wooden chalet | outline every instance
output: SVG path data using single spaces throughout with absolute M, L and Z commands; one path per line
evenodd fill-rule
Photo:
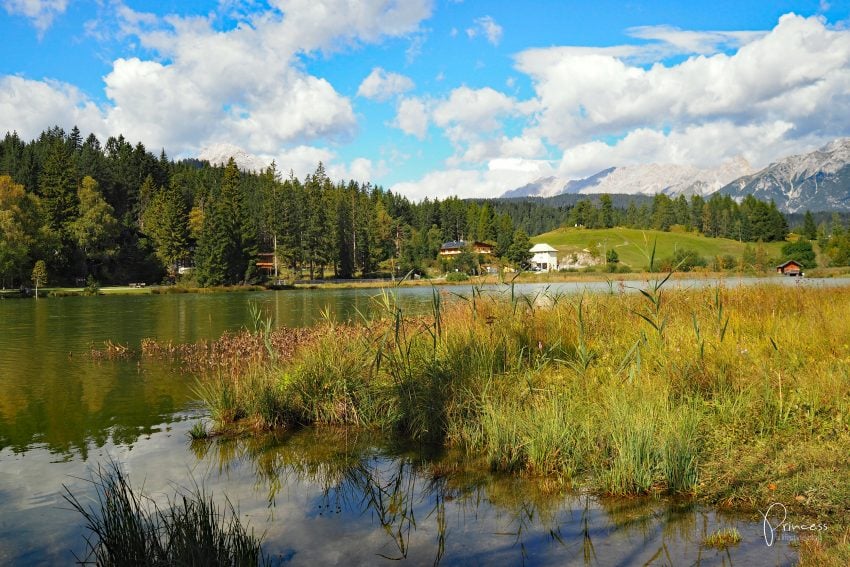
M 439 252 L 439 256 L 448 257 L 459 255 L 467 245 L 471 248 L 472 253 L 477 254 L 492 254 L 494 247 L 488 243 L 477 241 L 469 243 L 462 240 L 460 241 L 452 241 L 442 244 Z
M 776 269 L 777 273 L 789 276 L 801 276 L 803 272 L 802 271 L 802 266 L 797 262 L 793 260 L 789 260 L 777 266 Z
M 274 253 L 258 253 L 258 259 L 256 263 L 257 267 L 265 271 L 268 276 L 274 274 L 274 269 L 275 265 L 274 260 Z

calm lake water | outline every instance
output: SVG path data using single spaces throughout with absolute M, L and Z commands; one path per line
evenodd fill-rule
M 535 483 L 458 469 L 451 457 L 391 445 L 388 440 L 341 432 L 311 432 L 190 445 L 186 432 L 204 413 L 192 396 L 193 379 L 164 364 L 147 361 L 92 361 L 86 352 L 108 340 L 136 348 L 145 336 L 185 343 L 214 337 L 250 324 L 249 306 L 254 303 L 280 326 L 309 326 L 327 313 L 341 321 L 370 315 L 377 289 L 353 290 L 297 290 L 255 293 L 113 296 L 0 301 L 0 565 L 73 564 L 84 548 L 82 522 L 62 499 L 63 484 L 82 497 L 93 493 L 89 473 L 114 458 L 149 494 L 164 501 L 177 487 L 199 482 L 219 497 L 228 496 L 258 533 L 265 533 L 265 549 L 290 564 L 389 564 L 399 558 L 410 564 L 448 564 L 729 565 L 791 565 L 796 555 L 785 541 L 766 547 L 760 523 L 693 507 L 635 500 L 599 500 L 589 496 L 545 493 Z M 736 526 L 745 540 L 727 552 L 699 547 L 704 536 L 723 526 Z M 411 311 L 427 309 L 433 290 L 423 287 L 398 290 L 401 304 Z M 552 292 L 610 291 L 607 283 L 549 285 Z M 777 278 L 778 285 L 847 285 L 840 280 L 795 282 Z M 440 288 L 447 298 L 471 292 L 468 287 Z M 540 294 L 545 285 L 521 285 L 517 293 Z M 683 287 L 715 285 L 715 281 L 676 282 Z M 725 285 L 751 284 L 749 280 L 725 280 Z

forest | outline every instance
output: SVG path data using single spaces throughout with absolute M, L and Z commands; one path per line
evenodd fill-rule
M 15 133 L 7 133 L 0 143 L 0 280 L 4 286 L 29 285 L 34 265 L 41 260 L 51 285 L 79 284 L 87 279 L 110 283 L 175 281 L 177 274 L 191 268 L 192 278 L 201 286 L 259 282 L 269 275 L 258 268 L 257 260 L 276 250 L 280 273 L 290 278 L 345 278 L 399 275 L 434 266 L 441 243 L 454 240 L 487 241 L 495 245 L 494 256 L 506 263 L 517 260 L 511 245 L 524 246 L 528 237 L 562 226 L 657 228 L 665 231 L 678 224 L 709 235 L 747 241 L 785 239 L 788 223 L 774 205 L 749 197 L 739 204 L 727 197 L 668 198 L 665 194 L 615 207 L 609 195 L 563 204 L 536 199 L 461 200 L 456 197 L 415 202 L 373 184 L 329 179 L 322 164 L 302 179 L 278 169 L 274 162 L 263 172 L 240 171 L 232 161 L 223 167 L 196 160 L 170 160 L 163 149 L 157 157 L 140 142 L 134 145 L 121 136 L 108 138 L 103 145 L 93 133 L 84 138 L 76 126 L 69 132 L 54 126 L 27 143 Z
M 55 126 L 28 143 L 9 132 L 0 142 L 0 273 L 4 287 L 28 283 L 35 262 L 44 261 L 52 285 L 69 284 L 91 277 L 102 283 L 155 282 L 173 278 L 182 267 L 192 267 L 196 282 L 203 286 L 261 281 L 263 275 L 256 266 L 258 255 L 276 250 L 280 266 L 290 277 L 347 278 L 418 270 L 435 261 L 441 243 L 451 240 L 486 240 L 494 243 L 499 257 L 507 251 L 517 233 L 523 236 L 548 231 L 562 224 L 567 209 L 530 202 L 469 202 L 454 198 L 414 202 L 374 185 L 330 180 L 321 164 L 302 180 L 278 170 L 274 162 L 264 172 L 240 172 L 234 163 L 218 167 L 196 160 L 171 161 L 163 150 L 157 157 L 141 143 L 133 145 L 121 136 L 109 138 L 103 146 L 94 134 L 83 138 L 76 126 L 69 134 Z

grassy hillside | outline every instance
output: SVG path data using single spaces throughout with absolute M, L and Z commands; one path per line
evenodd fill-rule
M 708 259 L 721 255 L 741 256 L 747 244 L 733 240 L 707 237 L 694 233 L 631 229 L 618 227 L 610 229 L 561 228 L 531 238 L 532 242 L 549 244 L 563 253 L 569 253 L 585 249 L 602 253 L 612 248 L 616 249 L 621 262 L 635 268 L 644 268 L 648 263 L 648 258 L 653 246 L 653 242 L 657 240 L 656 259 L 670 257 L 678 249 L 689 249 Z M 764 246 L 769 257 L 779 257 L 783 243 L 766 243 Z

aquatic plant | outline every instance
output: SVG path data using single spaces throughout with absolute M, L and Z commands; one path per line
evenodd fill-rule
M 722 528 L 714 532 L 705 538 L 702 542 L 704 546 L 720 549 L 724 549 L 731 546 L 739 544 L 742 539 L 741 535 L 735 526 L 731 528 Z
M 207 424 L 202 420 L 197 420 L 190 429 L 187 434 L 192 441 L 206 439 L 209 437 L 210 433 L 207 427 Z
M 475 289 L 463 299 L 434 290 L 431 309 L 408 314 L 390 290 L 376 299 L 379 315 L 348 326 L 326 321 L 287 358 L 271 363 L 265 359 L 242 370 L 222 372 L 207 383 L 223 411 L 211 411 L 213 417 L 262 427 L 337 426 L 378 429 L 457 450 L 495 470 L 538 476 L 557 484 L 580 484 L 609 494 L 672 493 L 688 495 L 711 502 L 756 508 L 768 499 L 794 501 L 798 494 L 816 494 L 807 512 L 838 515 L 850 499 L 850 473 L 842 459 L 850 449 L 850 288 L 763 287 L 671 289 L 663 277 L 636 293 L 610 288 L 610 293 L 568 297 L 543 294 L 525 298 L 506 284 L 502 294 Z M 778 471 L 788 471 L 788 480 L 769 493 L 763 489 Z
M 86 538 L 86 557 L 77 557 L 78 563 L 102 566 L 153 565 L 251 566 L 271 564 L 261 550 L 261 541 L 241 523 L 237 512 L 228 499 L 224 506 L 216 505 L 212 498 L 196 485 L 192 491 L 180 491 L 171 499 L 167 508 L 163 508 L 130 484 L 129 478 L 117 463 L 113 462 L 104 468 L 99 467 L 90 479 L 96 491 L 95 504 L 87 506 L 65 485 L 64 499 L 83 517 L 88 534 Z

